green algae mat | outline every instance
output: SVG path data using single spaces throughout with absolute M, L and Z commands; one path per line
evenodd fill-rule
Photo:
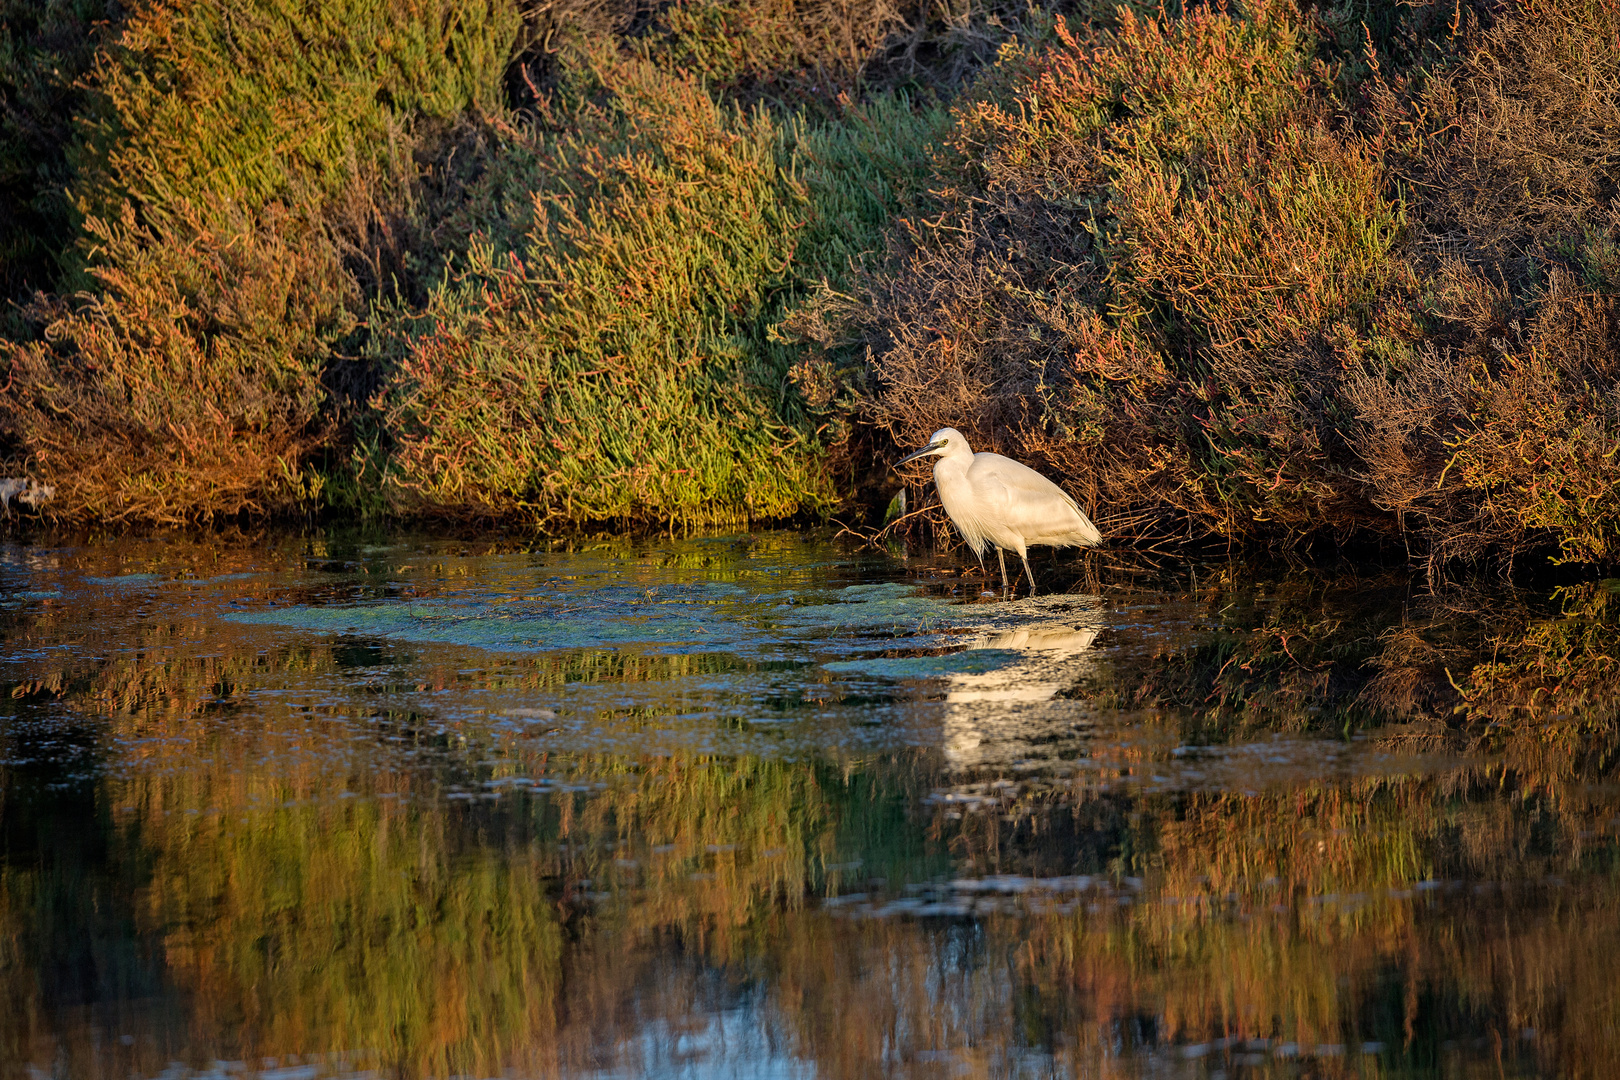
M 84 1077 L 1071 1077 L 1606 1076 L 1620 1057 L 1620 755 L 1615 582 L 1570 580 L 1514 590 L 1493 582 L 1435 592 L 1399 570 L 1148 563 L 1117 551 L 1038 562 L 1042 595 L 1002 601 L 953 554 L 861 549 L 815 533 L 542 541 L 336 533 L 5 542 L 0 558 L 0 1075 Z

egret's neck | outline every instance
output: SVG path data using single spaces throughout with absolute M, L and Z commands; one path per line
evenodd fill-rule
M 936 485 L 943 486 L 964 477 L 973 460 L 972 452 L 960 452 L 941 455 L 935 462 L 933 473 Z
M 946 453 L 940 455 L 934 466 L 936 481 L 942 476 L 961 476 L 975 460 L 972 451 L 965 446 L 956 445 L 949 448 Z

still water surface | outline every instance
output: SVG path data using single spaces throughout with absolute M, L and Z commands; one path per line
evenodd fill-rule
M 1614 747 L 1563 713 L 1536 719 L 1533 737 L 1468 736 L 1454 721 L 1373 724 L 1333 694 L 1342 672 L 1374 667 L 1412 702 L 1468 690 L 1442 653 L 1458 619 L 1425 607 L 1403 575 L 1354 579 L 1330 596 L 1319 570 L 1234 582 L 1231 568 L 1045 564 L 1056 594 L 998 604 L 950 559 L 858 550 L 812 534 L 767 533 L 707 539 L 525 545 L 421 538 L 160 539 L 0 546 L 0 1076 L 137 1076 L 996 1077 L 1612 1076 L 1620 1058 L 1620 802 Z M 1220 687 L 1279 663 L 1238 719 L 1210 720 Z M 1557 602 L 1498 598 L 1548 625 L 1569 622 Z

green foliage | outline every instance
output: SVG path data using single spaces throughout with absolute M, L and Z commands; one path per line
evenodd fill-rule
M 711 89 L 732 100 L 771 102 L 781 107 L 802 108 L 825 118 L 841 118 L 844 97 L 878 95 L 897 91 L 953 94 L 966 86 L 1001 47 L 1046 25 L 1058 9 L 1099 22 L 1112 19 L 1119 5 L 1066 0 L 955 0 L 951 3 L 917 0 L 677 0 L 627 17 L 637 27 L 628 43 L 630 50 L 663 68 L 699 76 Z
M 390 139 L 417 118 L 453 119 L 470 109 L 492 110 L 499 105 L 499 82 L 518 28 L 517 10 L 505 4 L 406 3 L 401 0 L 352 0 L 301 7 L 249 0 L 226 4 L 151 0 L 132 13 L 117 49 L 101 56 L 94 78 L 98 99 L 82 147 L 77 193 L 87 213 L 106 217 L 126 198 L 159 218 L 179 200 L 204 205 L 211 197 L 257 208 L 276 198 L 314 202 L 340 194 L 364 165 L 386 155 Z
M 794 255 L 796 282 L 824 282 L 833 288 L 847 287 L 856 270 L 874 264 L 883 252 L 885 230 L 896 213 L 919 204 L 932 178 L 931 159 L 936 145 L 949 129 L 949 113 L 940 107 L 894 94 L 878 96 L 847 108 L 838 122 L 817 124 L 797 117 L 784 131 L 793 166 L 807 198 L 806 219 L 798 235 Z
M 659 34 L 650 40 L 648 52 L 664 66 L 694 72 L 721 86 L 776 82 L 781 74 L 801 72 L 824 85 L 828 97 L 835 88 L 852 84 L 876 46 L 902 22 L 898 6 L 888 2 L 871 3 L 854 0 L 759 0 L 750 3 L 733 0 L 677 0 L 658 13 Z M 814 97 L 821 86 L 781 87 Z
M 11 467 L 57 482 L 59 516 L 170 520 L 307 505 L 326 482 L 308 471 L 312 457 L 342 460 L 326 496 L 337 503 L 418 512 L 515 512 L 544 520 L 733 521 L 827 508 L 837 499 L 814 433 L 831 414 L 808 415 L 788 372 L 795 358 L 769 331 L 810 282 L 840 278 L 880 245 L 888 214 L 924 182 L 928 139 L 941 116 L 889 96 L 847 108 L 848 124 L 822 123 L 719 104 L 699 78 L 668 71 L 707 14 L 675 9 L 656 42 L 619 48 L 586 39 L 563 50 L 563 83 L 531 122 L 505 114 L 500 95 L 520 26 L 516 7 L 455 8 L 357 2 L 302 12 L 250 2 L 209 9 L 154 2 L 133 9 L 116 46 L 98 53 L 73 161 L 94 296 L 34 308 L 45 343 L 6 346 L 23 376 L 0 402 Z M 776 59 L 817 68 L 831 40 L 820 11 L 782 11 L 801 44 Z M 199 385 L 232 384 L 205 424 L 183 387 L 189 364 Z M 165 326 L 161 355 L 133 329 L 139 307 Z M 184 430 L 187 451 L 162 465 L 165 440 Z M 272 242 L 284 263 L 257 257 Z
M 1254 5 L 1246 20 L 1206 11 L 1175 19 L 1141 17 L 1128 8 L 1120 9 L 1117 27 L 1090 37 L 1076 34 L 1064 22 L 1053 23 L 1051 40 L 1037 47 L 1008 47 L 960 112 L 960 144 L 981 159 L 988 186 L 1061 200 L 1107 179 L 1111 171 L 1146 158 L 1168 162 L 1268 127 L 1298 104 L 1307 87 L 1308 54 L 1300 20 L 1289 5 L 1273 2 Z
M 837 0 L 685 0 L 648 12 L 609 2 L 530 9 L 360 0 L 300 10 L 258 1 L 143 0 L 124 13 L 88 3 L 8 1 L 0 43 L 0 199 L 7 291 L 84 287 L 11 315 L 0 404 L 0 469 L 56 485 L 61 517 L 174 520 L 330 506 L 391 513 L 517 516 L 533 522 L 739 522 L 891 500 L 873 464 L 945 424 L 1061 476 L 1114 537 L 1204 534 L 1287 546 L 1353 534 L 1390 542 L 1432 561 L 1547 550 L 1568 561 L 1608 560 L 1620 547 L 1620 412 L 1615 404 L 1620 227 L 1612 185 L 1620 8 L 1601 0 L 1570 9 L 1530 0 L 1488 22 L 1461 6 L 1346 5 L 1076 9 L 854 5 Z M 180 390 L 224 387 L 210 409 Z
M 740 116 L 718 105 L 695 84 L 632 62 L 614 71 L 616 94 L 599 108 L 583 93 L 572 136 L 534 149 L 532 224 L 514 252 L 475 244 L 464 270 L 435 294 L 427 309 L 430 331 L 407 342 L 384 420 L 394 442 L 387 483 L 406 508 L 505 511 L 525 506 L 538 516 L 583 520 L 650 515 L 681 520 L 791 514 L 802 488 L 816 489 L 809 447 L 780 448 L 788 431 L 758 393 L 771 374 L 756 363 L 757 350 L 772 293 L 781 287 L 805 197 L 778 162 L 779 132 L 764 115 Z
M 355 211 L 355 204 L 408 195 L 410 175 L 396 176 L 411 124 L 495 105 L 496 88 L 518 20 L 512 9 L 366 2 L 298 9 L 252 0 L 224 5 L 152 2 L 131 9 L 115 46 L 98 52 L 75 150 L 75 198 L 84 217 L 80 245 L 95 292 L 34 307 L 42 341 L 0 343 L 13 375 L 0 395 L 0 446 L 8 473 L 28 472 L 57 487 L 52 513 L 74 519 L 180 521 L 248 511 L 285 512 L 313 505 L 321 481 L 307 471 L 312 451 L 332 437 L 332 424 L 321 424 L 324 373 L 359 309 L 359 288 L 342 261 L 378 214 Z
M 1217 357 L 1232 356 L 1241 364 L 1256 352 L 1277 352 L 1324 325 L 1365 314 L 1391 274 L 1389 257 L 1401 223 L 1399 208 L 1383 199 L 1384 179 L 1378 162 L 1363 146 L 1347 145 L 1323 131 L 1291 127 L 1267 140 L 1249 139 L 1212 148 L 1196 170 L 1167 170 L 1144 162 L 1123 163 L 1116 178 L 1116 272 L 1144 311 L 1161 303 Z
M 566 91 L 563 137 L 538 129 L 507 153 L 523 171 L 493 181 L 510 194 L 488 196 L 494 229 L 472 247 L 419 319 L 403 320 L 397 374 L 387 389 L 382 422 L 392 445 L 385 480 L 393 505 L 411 512 L 523 513 L 545 522 L 632 519 L 696 522 L 743 521 L 829 507 L 836 500 L 811 426 L 787 379 L 792 353 L 769 341 L 769 329 L 810 276 L 839 276 L 880 240 L 882 221 L 918 168 L 927 121 L 896 102 L 876 106 L 846 132 L 780 125 L 767 114 L 719 104 L 693 78 L 671 75 L 644 60 L 599 56 L 581 59 L 580 80 Z M 846 170 L 879 121 L 911 133 L 857 170 Z
M 1344 440 L 1336 415 L 1299 412 L 1330 385 L 1339 359 L 1312 340 L 1359 333 L 1388 281 L 1399 272 L 1391 254 L 1403 227 L 1402 208 L 1387 199 L 1382 165 L 1367 147 L 1302 125 L 1211 149 L 1194 169 L 1166 170 L 1150 162 L 1121 168 L 1115 187 L 1114 307 L 1161 333 L 1170 345 L 1165 361 L 1181 378 L 1154 391 L 1176 394 L 1181 408 L 1200 416 L 1201 442 L 1189 451 L 1200 482 L 1186 493 L 1189 511 L 1221 515 L 1229 532 L 1269 532 L 1279 524 L 1305 531 L 1344 511 L 1345 467 L 1330 451 Z M 1092 383 L 1099 392 L 1063 418 L 1107 434 L 1112 413 L 1130 407 L 1130 398 Z
M 1209 372 L 1202 358 L 1167 344 L 1245 337 L 1254 326 L 1271 327 L 1279 291 L 1295 292 L 1296 324 L 1322 315 L 1312 305 L 1361 303 L 1365 285 L 1329 281 L 1345 251 L 1312 251 L 1303 266 L 1272 268 L 1271 241 L 1306 249 L 1326 238 L 1371 249 L 1352 253 L 1355 267 L 1387 248 L 1388 223 L 1355 221 L 1359 211 L 1378 204 L 1376 167 L 1322 138 L 1282 136 L 1289 120 L 1308 111 L 1318 78 L 1297 13 L 1279 4 L 1257 7 L 1249 20 L 1206 11 L 1167 21 L 1121 13 L 1118 28 L 1082 38 L 1060 24 L 1040 48 L 1007 49 L 974 98 L 958 105 L 950 171 L 938 187 L 944 212 L 917 224 L 900 266 L 870 277 L 863 296 L 820 320 L 797 320 L 800 334 L 827 345 L 853 330 L 872 351 L 879 388 L 870 409 L 895 441 L 906 445 L 942 425 L 968 428 L 977 446 L 1016 453 L 1077 480 L 1081 503 L 1130 512 L 1231 514 L 1212 485 L 1204 438 L 1188 423 L 1192 393 L 1204 391 Z M 1331 204 L 1352 187 L 1357 200 L 1342 211 Z M 1302 167 L 1316 174 L 1302 190 L 1293 182 Z M 1335 212 L 1326 229 L 1316 217 L 1325 206 Z M 1252 198 L 1257 184 L 1271 197 Z

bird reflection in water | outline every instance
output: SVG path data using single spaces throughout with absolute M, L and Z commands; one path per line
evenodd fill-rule
M 1092 647 L 1105 622 L 1097 597 L 1065 597 L 1063 615 L 1026 626 L 989 633 L 971 642 L 969 649 L 999 650 L 1016 654 L 1016 660 L 986 672 L 952 674 L 947 678 L 942 742 L 947 760 L 956 767 L 1011 763 L 1048 754 L 1056 729 L 1069 726 L 1066 712 L 1052 709 L 1052 699 L 1095 669 L 1099 654 Z

